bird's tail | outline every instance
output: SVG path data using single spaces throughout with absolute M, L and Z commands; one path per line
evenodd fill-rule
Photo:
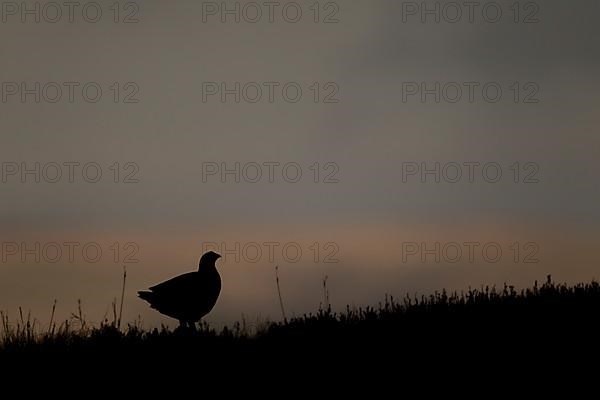
M 149 291 L 138 291 L 138 296 L 142 299 L 150 303 L 151 302 L 153 297 L 153 293 Z

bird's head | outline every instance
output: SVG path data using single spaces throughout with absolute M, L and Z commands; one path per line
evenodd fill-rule
M 211 251 L 204 253 L 200 260 L 199 265 L 200 269 L 203 266 L 214 266 L 216 261 L 220 258 L 221 258 L 221 255 L 212 251 Z

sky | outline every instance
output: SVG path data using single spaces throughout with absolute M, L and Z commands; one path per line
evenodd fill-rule
M 224 285 L 218 302 L 206 321 L 217 326 L 245 318 L 250 322 L 281 319 L 274 268 L 279 267 L 280 286 L 287 316 L 314 311 L 325 301 L 324 279 L 333 309 L 377 303 L 388 293 L 393 296 L 510 283 L 522 288 L 551 274 L 558 281 L 575 282 L 599 278 L 599 149 L 600 29 L 596 21 L 600 4 L 592 0 L 520 2 L 414 2 L 386 1 L 210 2 L 177 1 L 113 2 L 82 2 L 71 10 L 60 2 L 3 2 L 0 15 L 0 309 L 15 317 L 20 306 L 46 325 L 56 298 L 58 319 L 68 318 L 80 298 L 86 318 L 97 323 L 110 313 L 112 300 L 120 296 L 123 267 L 127 268 L 124 321 L 139 319 L 148 327 L 174 323 L 136 297 L 136 291 L 197 268 L 198 258 L 209 248 L 226 256 L 217 263 Z

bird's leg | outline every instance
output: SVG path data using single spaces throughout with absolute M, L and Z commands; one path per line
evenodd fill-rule
M 195 323 L 192 321 L 180 321 L 180 325 L 178 329 L 179 329 L 186 332 L 191 331 L 195 331 L 196 329 Z

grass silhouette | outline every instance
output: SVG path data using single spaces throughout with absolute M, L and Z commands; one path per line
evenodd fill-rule
M 549 277 L 544 284 L 519 291 L 507 285 L 501 288 L 487 287 L 457 293 L 437 292 L 428 296 L 401 298 L 387 297 L 375 307 L 357 308 L 347 307 L 344 312 L 333 312 L 328 303 L 315 313 L 264 324 L 255 332 L 249 333 L 244 322 L 217 331 L 203 322 L 197 330 L 170 329 L 166 327 L 144 330 L 139 322 L 120 328 L 120 313 L 114 312 L 112 321 L 106 320 L 96 327 L 87 323 L 80 306 L 70 320 L 57 325 L 53 321 L 47 330 L 41 331 L 35 321 L 21 312 L 18 320 L 12 324 L 6 314 L 1 314 L 0 354 L 23 353 L 122 355 L 178 357 L 201 354 L 204 359 L 214 356 L 229 361 L 249 356 L 277 359 L 284 353 L 287 360 L 311 355 L 317 358 L 354 355 L 402 355 L 403 359 L 421 359 L 475 356 L 481 352 L 491 352 L 496 356 L 547 355 L 553 352 L 569 352 L 595 345 L 598 338 L 598 318 L 600 314 L 600 285 L 596 281 L 574 285 L 556 284 Z

